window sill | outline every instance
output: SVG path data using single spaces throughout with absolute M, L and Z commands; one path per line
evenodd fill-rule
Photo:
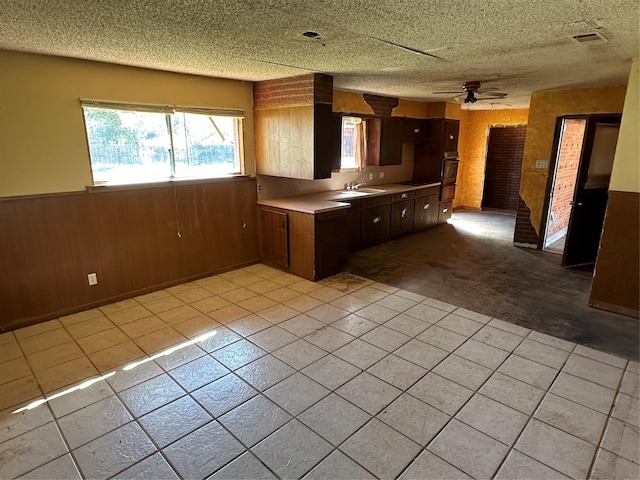
M 196 185 L 211 183 L 221 183 L 233 181 L 241 181 L 251 177 L 246 174 L 231 174 L 227 176 L 198 178 L 186 178 L 161 180 L 152 182 L 120 184 L 103 184 L 86 186 L 86 191 L 92 193 L 135 190 L 161 188 L 171 186 Z

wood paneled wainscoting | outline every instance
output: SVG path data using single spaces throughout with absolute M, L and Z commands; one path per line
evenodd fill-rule
M 10 330 L 175 284 L 254 263 L 259 259 L 257 229 L 256 180 L 246 177 L 153 185 L 142 187 L 107 187 L 85 192 L 5 198 L 0 201 L 0 331 Z M 89 286 L 87 275 L 96 272 L 98 285 Z

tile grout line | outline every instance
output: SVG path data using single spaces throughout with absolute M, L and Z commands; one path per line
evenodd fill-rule
M 577 346 L 577 344 L 575 344 L 567 357 L 549 385 L 545 390 L 545 392 L 537 403 L 535 407 L 529 415 L 527 420 L 517 436 L 509 447 L 509 448 L 501 463 L 500 463 L 492 476 L 492 478 L 498 473 L 511 452 L 515 450 L 525 455 L 530 458 L 533 458 L 523 452 L 515 449 L 515 446 L 534 417 L 540 406 L 548 394 L 550 389 L 553 385 L 562 371 L 562 370 L 568 361 L 571 355 Z M 556 471 L 556 469 L 538 460 L 534 459 L 544 465 Z M 564 473 L 558 472 L 564 475 Z
M 600 449 L 607 451 L 610 451 L 603 448 L 602 445 L 605 435 L 611 421 L 612 417 L 624 378 L 630 361 L 628 359 L 624 367 L 616 388 L 615 393 L 600 436 L 598 443 L 587 472 L 586 478 L 591 478 L 598 454 Z M 613 452 L 609 452 L 615 455 L 620 456 Z
M 473 390 L 473 394 L 451 415 L 448 421 L 443 426 L 432 438 L 429 442 L 423 449 L 423 451 L 428 451 L 435 456 L 460 471 L 462 471 L 461 469 L 454 465 L 449 462 L 430 450 L 427 449 L 440 434 L 451 422 L 456 416 L 467 404 L 474 396 L 476 394 L 480 394 L 479 391 L 490 378 L 492 378 L 493 374 L 496 373 L 502 364 L 504 364 L 511 355 L 513 355 L 513 351 L 529 336 L 526 337 L 520 337 L 521 339 L 517 346 L 505 358 L 494 370 L 493 368 L 493 373 L 479 385 L 477 389 Z M 435 368 L 441 363 L 455 353 L 456 350 L 461 347 L 469 341 L 472 337 L 474 335 L 485 326 L 492 320 L 487 321 L 482 327 L 469 336 L 465 342 L 458 347 L 440 362 L 432 368 Z M 509 449 L 503 458 L 502 461 L 494 471 L 494 475 L 498 471 L 502 464 L 509 454 Z M 457 420 L 472 429 L 477 431 L 484 435 L 491 437 L 485 433 L 480 431 L 469 425 L 468 425 L 460 420 Z M 412 460 L 405 468 L 400 475 L 403 473 L 412 465 L 413 461 Z M 460 385 L 456 382 L 452 380 L 447 379 L 446 377 L 442 377 L 456 384 L 456 385 Z M 429 373 L 430 373 L 434 370 L 432 369 L 428 372 L 421 378 L 423 378 Z M 465 386 L 461 385 L 466 388 L 470 390 L 470 388 Z M 439 375 L 435 372 L 432 372 L 436 375 Z M 465 472 L 463 472 L 468 475 L 473 476 Z M 448 413 L 444 412 L 445 414 L 449 415 Z

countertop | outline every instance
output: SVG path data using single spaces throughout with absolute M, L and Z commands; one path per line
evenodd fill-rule
M 390 184 L 364 186 L 357 190 L 342 190 L 322 192 L 313 194 L 263 200 L 258 200 L 258 205 L 267 206 L 311 214 L 315 214 L 342 209 L 349 208 L 350 204 L 340 200 L 360 199 L 411 191 L 430 187 L 439 186 L 441 182 L 435 182 L 426 184 L 416 185 Z

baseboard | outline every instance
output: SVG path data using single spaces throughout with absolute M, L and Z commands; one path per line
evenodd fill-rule
M 518 242 L 514 242 L 513 245 L 517 247 L 533 249 L 538 249 L 538 245 L 536 244 L 524 243 Z
M 160 284 L 102 299 L 96 301 L 41 315 L 24 319 L 20 319 L 16 321 L 0 327 L 0 333 L 15 330 L 80 312 L 131 298 L 174 286 L 180 284 L 223 273 L 255 264 L 260 263 L 260 259 L 256 259 L 247 262 L 190 276 Z
M 589 306 L 602 310 L 604 310 L 615 313 L 638 319 L 640 319 L 640 310 L 636 309 L 632 309 L 599 301 L 590 301 Z

